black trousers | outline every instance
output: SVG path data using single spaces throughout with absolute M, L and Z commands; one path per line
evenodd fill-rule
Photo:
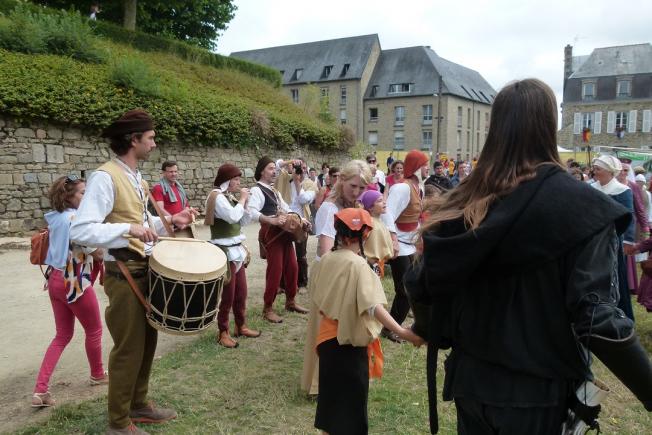
M 566 404 L 552 407 L 534 407 L 522 408 L 491 406 L 472 399 L 464 398 L 456 398 L 455 402 L 457 413 L 457 427 L 459 435 L 552 435 L 561 433 L 561 427 L 566 418 L 568 408 Z
M 295 242 L 295 248 L 298 266 L 298 279 L 297 281 L 298 287 L 306 287 L 308 283 L 308 264 L 306 256 L 307 248 L 307 240 L 303 242 Z
M 410 255 L 406 256 L 399 256 L 389 261 L 391 269 L 395 292 L 396 294 L 390 310 L 390 314 L 396 322 L 400 325 L 406 318 L 410 308 L 403 281 L 404 276 L 413 260 L 414 255 Z

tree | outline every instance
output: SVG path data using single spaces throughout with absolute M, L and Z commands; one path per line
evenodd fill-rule
M 108 1 L 100 3 L 100 12 L 97 18 L 120 24 L 129 29 L 137 29 L 145 32 L 174 38 L 209 49 L 216 49 L 216 41 L 219 36 L 233 18 L 237 7 L 233 4 L 234 0 L 156 0 L 140 1 L 134 0 Z M 92 1 L 88 0 L 34 0 L 35 2 L 52 7 L 67 9 L 72 7 L 78 10 L 84 15 L 88 14 Z

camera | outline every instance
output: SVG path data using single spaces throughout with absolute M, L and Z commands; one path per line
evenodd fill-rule
M 298 175 L 302 175 L 303 174 L 303 170 L 301 164 L 294 164 L 293 167 L 294 173 Z

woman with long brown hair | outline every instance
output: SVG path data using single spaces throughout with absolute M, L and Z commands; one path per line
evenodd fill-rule
M 542 434 L 559 433 L 568 413 L 572 392 L 592 378 L 589 351 L 599 357 L 648 408 L 652 411 L 652 367 L 633 330 L 633 323 L 617 307 L 617 241 L 631 219 L 630 213 L 607 196 L 567 175 L 557 153 L 557 104 L 552 90 L 540 80 L 528 79 L 507 84 L 495 98 L 487 140 L 475 169 L 457 188 L 433 201 L 423 233 L 424 252 L 420 263 L 406 284 L 413 303 L 430 305 L 430 325 L 422 329 L 423 319 L 418 309 L 415 329 L 436 348 L 453 348 L 445 364 L 444 400 L 455 400 L 458 418 L 458 433 L 487 434 Z M 429 370 L 434 370 L 433 359 L 429 358 Z M 591 213 L 575 213 L 579 208 Z

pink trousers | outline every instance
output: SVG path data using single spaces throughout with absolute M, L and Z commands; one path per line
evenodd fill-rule
M 38 376 L 34 392 L 39 393 L 47 392 L 50 378 L 63 351 L 72 338 L 74 333 L 75 319 L 78 319 L 85 332 L 85 349 L 91 371 L 91 377 L 100 378 L 104 375 L 101 344 L 102 332 L 102 325 L 97 298 L 93 287 L 88 288 L 75 302 L 69 304 L 66 299 L 67 292 L 62 272 L 54 269 L 50 275 L 48 282 L 49 294 L 53 310 L 56 329 L 56 334 L 45 353 Z

